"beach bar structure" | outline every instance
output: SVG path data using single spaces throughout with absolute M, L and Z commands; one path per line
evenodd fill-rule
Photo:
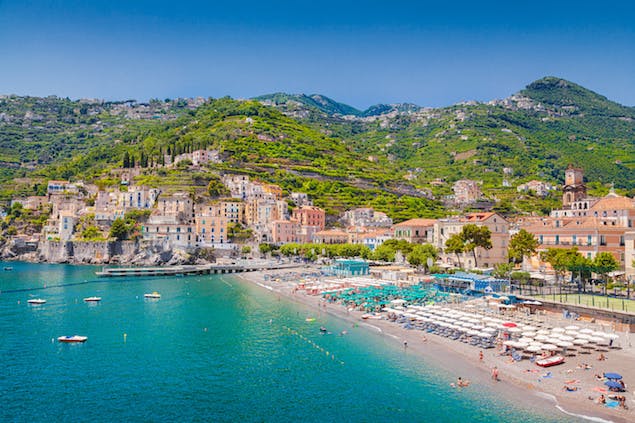
M 102 271 L 95 272 L 98 277 L 138 277 L 169 276 L 202 275 L 207 274 L 222 274 L 246 272 L 281 269 L 295 268 L 303 266 L 300 264 L 264 264 L 223 264 L 168 266 L 158 267 L 123 267 L 103 268 Z
M 509 289 L 509 281 L 504 279 L 498 279 L 488 275 L 483 275 L 459 272 L 455 274 L 435 274 L 435 285 L 440 291 L 449 292 L 462 292 L 471 291 L 487 293 L 494 292 L 502 292 Z
M 336 276 L 343 277 L 359 276 L 368 275 L 370 271 L 370 267 L 368 262 L 364 260 L 342 259 L 337 259 L 335 264 L 329 267 L 328 272 L 329 273 Z

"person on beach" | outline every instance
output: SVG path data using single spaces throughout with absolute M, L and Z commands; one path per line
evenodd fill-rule
M 494 366 L 493 370 L 492 368 L 492 375 L 491 373 L 492 380 L 496 381 L 500 381 L 499 376 L 499 372 L 497 366 Z
M 578 390 L 578 387 L 573 387 L 566 385 L 564 385 L 562 389 L 567 391 L 568 392 L 573 392 Z
M 597 401 L 598 404 L 606 404 L 606 400 L 603 394 L 601 394 Z
M 484 357 L 483 352 L 484 351 L 480 351 L 479 354 L 479 361 L 481 361 L 482 362 Z
M 407 341 L 404 340 L 403 342 L 404 350 L 408 349 L 407 348 Z
M 470 381 L 468 380 L 464 380 L 460 377 L 458 377 L 457 382 L 457 386 L 460 387 L 468 387 L 470 383 Z
M 602 361 L 606 360 L 606 356 L 602 353 L 600 353 L 597 359 L 598 361 Z

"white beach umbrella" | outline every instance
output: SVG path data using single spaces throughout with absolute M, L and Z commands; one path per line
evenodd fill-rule
M 560 341 L 556 343 L 556 345 L 562 348 L 569 348 L 573 346 L 574 345 L 572 342 L 564 341 Z
M 467 330 L 466 333 L 471 336 L 477 336 L 479 332 L 480 331 L 472 330 Z
M 478 336 L 482 338 L 488 338 L 492 337 L 492 335 L 491 333 L 485 332 L 481 331 L 483 332 L 478 332 Z
M 552 332 L 564 333 L 565 331 L 565 329 L 560 327 L 557 327 L 552 329 Z
M 528 347 L 529 345 L 529 343 L 521 342 L 516 342 L 516 347 L 519 348 L 524 349 Z
M 533 342 L 529 344 L 531 346 L 538 347 L 542 348 L 543 344 L 544 343 L 537 342 Z
M 488 321 L 487 323 L 486 321 L 486 326 L 492 327 L 496 327 L 496 328 L 501 325 L 498 324 L 498 323 L 490 321 Z
M 533 338 L 539 341 L 546 341 L 548 338 L 548 336 L 544 335 L 540 334 L 542 335 L 537 335 Z
M 492 333 L 497 331 L 497 329 L 492 327 L 486 327 L 481 331 L 485 332 Z
M 536 336 L 536 332 L 530 331 L 526 331 L 521 333 L 521 335 L 524 337 L 532 337 Z
M 540 335 L 548 335 L 550 333 L 549 330 L 543 329 L 541 329 L 536 332 L 536 333 Z
M 514 327 L 506 329 L 507 332 L 512 333 L 520 333 L 521 331 L 521 329 L 516 327 Z
M 535 331 L 538 329 L 534 326 L 529 325 L 525 325 L 521 328 L 525 331 Z
M 539 352 L 542 350 L 542 346 L 530 345 L 524 349 L 528 350 L 526 351 L 533 352 Z
M 518 339 L 518 342 L 525 343 L 529 344 L 530 343 L 534 342 L 534 339 L 529 337 L 520 337 L 522 338 Z
M 557 346 L 553 344 L 547 344 L 549 343 L 542 345 L 542 349 L 548 351 L 554 351 L 558 349 L 558 347 Z
M 572 341 L 575 345 L 578 345 L 583 346 L 588 344 L 590 342 L 586 339 L 576 339 Z
M 566 326 L 565 329 L 568 330 L 579 330 L 579 327 L 574 325 L 569 325 L 571 326 Z
M 588 337 L 589 342 L 600 344 L 605 343 L 606 341 L 606 339 L 602 337 L 597 337 L 593 336 L 589 338 Z
M 558 344 L 556 343 L 561 342 L 561 339 L 557 338 L 556 338 L 552 336 L 546 339 L 545 342 L 552 344 Z
M 582 334 L 578 334 L 577 337 L 579 339 L 589 339 L 593 336 L 590 335 L 581 333 Z
M 585 329 L 581 329 L 579 332 L 583 334 L 592 334 L 594 331 L 593 330 L 588 328 L 583 328 Z
M 485 326 L 478 324 L 477 324 L 472 327 L 476 330 L 480 330 L 479 331 L 485 328 L 483 327 Z
M 605 334 L 604 337 L 609 339 L 613 339 L 614 340 L 619 338 L 619 335 L 615 334 Z
M 578 335 L 578 331 L 574 330 L 568 330 L 565 332 L 567 335 L 576 336 Z
M 571 336 L 565 335 L 560 336 L 560 338 L 562 341 L 566 341 L 570 342 L 574 340 L 575 338 Z
M 503 344 L 504 345 L 506 346 L 517 347 L 518 342 L 513 341 L 509 340 L 508 341 L 504 341 Z

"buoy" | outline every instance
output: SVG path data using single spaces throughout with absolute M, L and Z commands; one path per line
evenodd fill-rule
M 204 332 L 208 332 L 206 331 L 208 330 L 206 326 L 204 329 Z
M 127 339 L 127 333 L 125 333 L 123 334 L 124 342 L 125 343 Z

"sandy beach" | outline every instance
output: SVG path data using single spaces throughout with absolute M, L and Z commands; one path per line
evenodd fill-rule
M 619 372 L 627 384 L 635 384 L 635 351 L 623 333 L 616 344 L 620 348 L 612 348 L 604 353 L 606 360 L 598 361 L 598 353 L 570 355 L 564 364 L 548 368 L 541 368 L 527 360 L 512 362 L 508 356 L 500 356 L 496 348 L 483 351 L 483 360 L 479 356 L 480 348 L 418 330 L 406 330 L 396 323 L 385 320 L 362 320 L 363 311 L 350 311 L 340 304 L 328 304 L 318 295 L 307 295 L 304 290 L 296 290 L 294 281 L 272 280 L 271 275 L 296 274 L 300 269 L 283 270 L 244 273 L 236 276 L 311 309 L 322 312 L 353 323 L 357 323 L 359 328 L 377 336 L 382 336 L 394 343 L 396 347 L 403 351 L 404 340 L 408 347 L 403 353 L 414 354 L 448 372 L 448 380 L 455 380 L 458 376 L 471 380 L 473 385 L 489 386 L 503 397 L 515 402 L 521 402 L 529 408 L 553 409 L 553 415 L 568 416 L 574 421 L 583 419 L 595 421 L 630 422 L 635 420 L 635 397 L 631 388 L 624 394 L 628 409 L 612 408 L 598 404 L 595 400 L 602 394 L 609 395 L 602 381 L 596 380 L 595 375 L 610 372 Z M 500 382 L 493 381 L 490 374 L 495 366 L 499 369 Z M 564 390 L 565 385 L 572 387 L 575 391 Z M 318 268 L 304 268 L 305 273 Z M 591 366 L 587 369 L 583 368 L 583 364 Z

